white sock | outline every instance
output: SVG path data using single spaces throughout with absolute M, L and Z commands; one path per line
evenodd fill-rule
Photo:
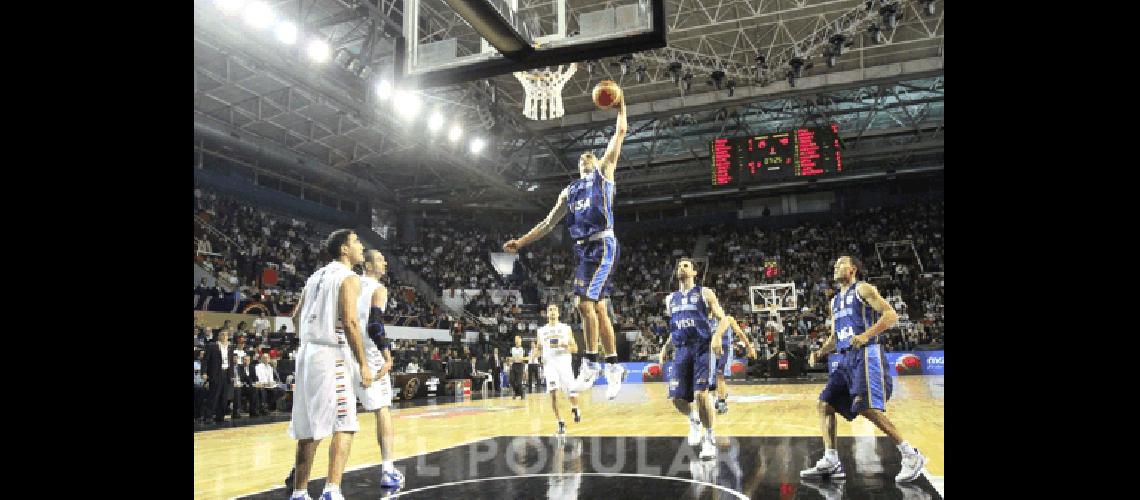
M 836 449 L 827 449 L 824 456 L 834 463 L 839 463 L 838 453 Z
M 307 492 L 308 491 L 299 489 L 294 489 L 291 498 L 295 498 L 299 497 L 304 498 L 307 496 Z
M 705 429 L 705 438 L 711 442 L 715 442 L 714 434 L 713 429 L 709 428 Z
M 327 492 L 331 492 L 335 495 L 341 495 L 339 484 L 332 484 L 326 483 L 326 484 L 322 492 L 322 494 Z
M 902 444 L 897 445 L 897 447 L 901 453 L 905 455 L 910 455 L 918 452 L 912 447 L 905 440 Z
M 386 460 L 382 462 L 382 471 L 385 472 L 394 472 L 394 466 L 393 461 L 389 460 Z

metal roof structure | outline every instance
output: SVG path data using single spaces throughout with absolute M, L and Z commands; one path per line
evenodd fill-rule
M 521 116 L 523 89 L 511 75 L 422 91 L 423 108 L 409 119 L 377 96 L 373 85 L 390 70 L 403 19 L 402 0 L 290 0 L 265 2 L 278 17 L 296 21 L 301 35 L 293 46 L 278 42 L 271 30 L 252 30 L 239 15 L 226 15 L 213 0 L 194 1 L 195 149 L 239 158 L 266 174 L 285 176 L 300 183 L 389 206 L 403 206 L 421 199 L 442 199 L 448 206 L 483 206 L 519 210 L 546 210 L 558 189 L 576 175 L 577 156 L 585 150 L 603 150 L 613 129 L 615 112 L 595 109 L 588 94 L 599 79 L 618 80 L 629 104 L 630 124 L 617 174 L 624 198 L 641 193 L 682 193 L 709 188 L 708 143 L 714 138 L 838 122 L 847 150 L 845 159 L 885 171 L 942 167 L 944 120 L 944 0 L 666 0 L 668 47 L 632 54 L 624 71 L 618 58 L 584 63 L 564 89 L 564 118 L 533 122 Z M 436 109 L 463 127 L 464 137 L 457 145 L 427 131 L 426 115 Z M 421 31 L 435 37 L 465 20 L 440 9 Z M 311 63 L 303 45 L 311 37 L 326 41 L 331 49 L 328 62 Z M 467 152 L 466 138 L 483 137 L 490 145 L 478 155 Z M 785 78 L 795 57 L 805 62 L 793 85 Z M 843 37 L 833 67 L 825 63 L 838 34 Z M 712 72 L 723 72 L 719 90 L 711 78 Z M 758 74 L 757 56 L 768 66 Z M 670 63 L 681 63 L 680 71 L 670 72 Z M 597 0 L 567 0 L 576 5 Z

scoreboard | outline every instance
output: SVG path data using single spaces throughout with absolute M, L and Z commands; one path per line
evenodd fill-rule
M 792 131 L 752 136 L 714 139 L 710 145 L 710 153 L 712 172 L 712 182 L 714 186 L 753 184 L 808 177 L 832 175 L 843 171 L 837 125 L 833 124 L 827 127 L 801 128 Z

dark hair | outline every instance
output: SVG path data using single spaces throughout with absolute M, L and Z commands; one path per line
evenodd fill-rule
M 325 241 L 325 251 L 330 259 L 337 259 L 341 257 L 341 252 L 340 248 L 347 243 L 350 235 L 355 234 L 352 229 L 344 228 L 346 229 L 339 229 L 332 232 Z

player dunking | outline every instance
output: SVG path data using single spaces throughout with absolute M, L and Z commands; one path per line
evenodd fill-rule
M 729 326 L 722 337 L 722 345 L 723 353 L 716 358 L 716 365 L 714 371 L 714 378 L 711 382 L 717 393 L 717 400 L 715 406 L 718 414 L 723 414 L 727 412 L 727 385 L 724 378 L 731 376 L 731 367 L 733 363 L 733 345 L 735 339 L 739 339 L 747 349 L 747 355 L 749 359 L 755 360 L 757 356 L 751 341 L 738 324 L 733 316 L 726 316 Z M 714 319 L 710 319 L 710 327 L 715 330 L 719 324 Z
M 510 240 L 503 245 L 504 251 L 514 252 L 549 233 L 563 215 L 571 238 L 575 240 L 574 251 L 577 263 L 574 290 L 581 300 L 578 306 L 582 319 L 586 344 L 580 377 L 591 385 L 599 371 L 596 347 L 600 333 L 606 355 L 607 398 L 612 399 L 617 395 L 627 370 L 618 363 L 613 325 L 608 315 L 605 299 L 612 289 L 611 277 L 621 251 L 614 233 L 613 203 L 615 192 L 614 173 L 627 128 L 626 105 L 623 99 L 620 104 L 614 134 L 601 161 L 591 152 L 582 153 L 579 163 L 580 179 L 574 181 L 560 193 L 554 206 L 546 218 L 520 238 Z
M 340 229 L 330 234 L 325 245 L 326 251 L 334 260 L 314 273 L 307 281 L 293 318 L 298 330 L 300 345 L 297 353 L 296 380 L 293 409 L 288 430 L 290 437 L 298 440 L 296 459 L 296 482 L 290 499 L 309 499 L 307 486 L 317 446 L 324 437 L 332 436 L 326 485 L 320 499 L 325 500 L 342 500 L 340 486 L 353 435 L 359 428 L 355 409 L 356 397 L 349 385 L 359 382 L 364 389 L 371 387 L 371 377 L 358 378 L 349 362 L 358 365 L 360 374 L 368 372 L 357 308 L 360 291 L 360 280 L 350 267 L 363 262 L 363 247 L 352 229 Z M 343 326 L 343 332 L 337 330 L 338 318 Z
M 670 317 L 670 336 L 667 342 L 675 348 L 673 364 L 676 386 L 676 390 L 670 390 L 670 395 L 676 408 L 690 420 L 689 445 L 701 444 L 700 459 L 711 459 L 717 455 L 713 432 L 714 416 L 712 402 L 707 392 L 715 359 L 710 356 L 721 356 L 723 347 L 722 336 L 730 324 L 724 313 L 712 289 L 698 286 L 694 282 L 696 272 L 691 259 L 683 258 L 678 261 L 675 274 L 679 282 L 679 290 L 671 293 L 665 300 L 666 310 Z M 691 405 L 695 400 L 698 407 L 699 421 L 694 418 Z M 715 318 L 719 324 L 714 331 L 710 324 L 709 317 Z M 659 359 L 663 367 L 666 349 L 664 347 Z
M 818 408 L 821 419 L 821 430 L 826 452 L 814 467 L 801 471 L 802 478 L 845 478 L 845 473 L 836 449 L 836 411 L 849 421 L 861 414 L 893 440 L 902 454 L 902 467 L 895 479 L 899 482 L 913 481 L 920 475 L 926 458 L 907 443 L 885 414 L 885 404 L 891 395 L 893 384 L 877 336 L 894 324 L 898 317 L 892 306 L 884 300 L 874 286 L 857 280 L 857 273 L 861 268 L 860 263 L 851 256 L 841 256 L 834 265 L 834 278 L 841 286 L 831 303 L 830 312 L 832 320 L 831 334 L 821 348 L 809 354 L 809 364 L 813 364 L 836 347 L 842 357 L 820 395 Z
M 578 384 L 574 377 L 571 364 L 571 354 L 577 353 L 577 346 L 569 326 L 558 321 L 559 317 L 558 305 L 552 304 L 547 307 L 548 323 L 538 330 L 536 348 L 541 358 L 554 413 L 558 421 L 558 435 L 565 435 L 565 424 L 558 409 L 557 398 L 557 390 L 562 389 L 569 398 L 574 421 L 580 422 L 580 414 L 577 395 Z
M 401 487 L 404 475 L 394 468 L 391 447 L 394 442 L 394 430 L 390 412 L 392 389 L 389 373 L 392 365 L 390 349 L 385 333 L 382 317 L 387 303 L 387 289 L 379 280 L 386 272 L 386 259 L 378 250 L 367 250 L 365 254 L 360 281 L 361 291 L 357 305 L 358 323 L 365 325 L 367 335 L 362 338 L 368 366 L 367 376 L 373 381 L 368 389 L 354 385 L 354 393 L 366 411 L 374 412 L 377 425 L 377 438 L 381 453 L 382 464 L 380 486 L 387 489 Z M 291 484 L 295 473 L 295 469 L 286 480 L 287 485 Z

